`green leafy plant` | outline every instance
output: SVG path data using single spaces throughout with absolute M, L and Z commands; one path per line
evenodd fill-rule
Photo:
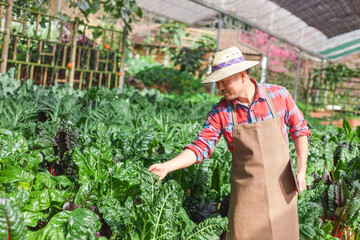
M 155 84 L 160 85 L 168 89 L 179 93 L 190 92 L 195 92 L 200 90 L 202 86 L 199 80 L 196 80 L 193 76 L 186 72 L 182 72 L 178 70 L 171 68 L 162 67 L 153 67 L 137 73 L 135 76 L 136 78 L 141 79 L 146 86 L 151 86 Z
M 199 40 L 192 42 L 191 48 L 183 48 L 170 59 L 174 62 L 174 66 L 178 66 L 180 69 L 180 71 L 184 71 L 188 72 L 201 79 L 206 73 L 208 71 L 207 66 L 204 66 L 205 60 L 206 62 L 205 54 L 215 51 L 216 46 L 216 42 L 212 36 L 203 34 Z
M 343 83 L 343 78 L 349 79 L 353 72 L 353 70 L 349 68 L 344 64 L 339 64 L 335 65 L 329 65 L 322 69 L 318 68 L 314 69 L 313 80 L 314 87 L 319 88 L 321 84 L 322 84 L 327 87 L 332 88 L 341 83 Z

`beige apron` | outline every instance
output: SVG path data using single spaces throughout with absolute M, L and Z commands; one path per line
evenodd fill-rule
M 231 103 L 233 121 L 234 125 L 233 132 L 233 149 L 232 172 L 231 193 L 229 211 L 229 222 L 228 227 L 229 231 L 226 235 L 226 240 L 299 240 L 299 234 L 297 208 L 297 193 L 295 190 L 295 183 L 289 160 L 289 150 L 288 145 L 282 133 L 280 121 L 274 106 L 265 88 L 261 87 L 266 96 L 266 100 L 274 117 L 273 119 L 247 124 L 239 125 L 233 105 Z

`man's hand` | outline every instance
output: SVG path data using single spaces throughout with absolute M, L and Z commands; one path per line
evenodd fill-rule
M 169 172 L 165 164 L 164 163 L 162 164 L 155 164 L 151 165 L 148 169 L 148 171 L 151 171 L 156 174 L 160 177 L 160 181 L 161 179 L 162 181 Z
M 188 167 L 196 163 L 196 156 L 194 152 L 188 149 L 185 149 L 184 151 L 174 158 L 166 162 L 152 165 L 148 168 L 148 171 L 151 171 L 156 174 L 160 177 L 160 180 L 163 180 L 168 173 L 176 170 Z
M 306 189 L 306 181 L 305 176 L 306 178 L 306 173 L 304 172 L 300 172 L 297 174 L 297 178 L 298 186 L 299 184 L 300 193 L 304 190 Z

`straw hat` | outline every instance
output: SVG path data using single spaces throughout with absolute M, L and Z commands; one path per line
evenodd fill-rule
M 208 75 L 202 83 L 215 82 L 219 81 L 227 77 L 232 75 L 246 70 L 258 64 L 260 61 L 246 61 L 243 56 L 241 52 L 238 48 L 234 46 L 214 54 L 214 58 L 212 68 L 212 73 Z

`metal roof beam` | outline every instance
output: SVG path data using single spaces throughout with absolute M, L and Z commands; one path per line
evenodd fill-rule
M 255 28 L 276 38 L 281 41 L 290 45 L 294 46 L 300 50 L 309 54 L 315 56 L 325 59 L 329 61 L 334 61 L 326 57 L 313 51 L 308 50 L 302 47 L 301 46 L 290 41 L 275 33 L 273 33 L 267 29 L 261 26 L 233 13 L 213 5 L 202 0 L 188 0 L 190 1 L 198 4 L 218 12 L 233 18 L 241 21 L 246 24 Z

